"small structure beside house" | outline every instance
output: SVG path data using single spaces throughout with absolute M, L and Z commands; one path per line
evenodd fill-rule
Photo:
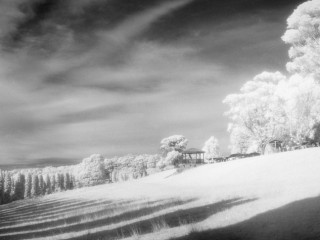
M 212 163 L 216 163 L 225 162 L 226 160 L 226 158 L 222 157 L 218 157 L 214 158 L 206 159 L 206 161 L 204 162 L 211 164 Z
M 182 153 L 182 158 L 180 161 L 180 163 L 185 164 L 204 164 L 204 157 L 205 151 L 203 151 L 199 149 L 193 148 L 189 148 L 191 149 L 184 150 Z
M 255 152 L 247 154 L 241 153 L 232 154 L 228 157 L 227 158 L 228 162 L 230 160 L 234 160 L 239 159 L 252 157 L 259 156 L 262 154 Z
M 233 160 L 244 158 L 246 157 L 246 154 L 238 153 L 234 154 L 232 154 L 229 156 L 227 158 L 228 161 Z
M 254 157 L 262 155 L 261 154 L 257 152 L 253 152 L 253 153 L 246 154 L 246 157 Z
M 223 157 L 219 157 L 217 158 L 213 158 L 213 161 L 218 163 L 221 162 L 225 162 L 226 160 L 227 159 Z
M 264 151 L 264 154 L 271 154 L 275 153 L 282 152 L 283 149 L 282 145 L 283 147 L 283 141 L 282 141 L 278 139 L 274 139 L 270 141 L 266 144 Z

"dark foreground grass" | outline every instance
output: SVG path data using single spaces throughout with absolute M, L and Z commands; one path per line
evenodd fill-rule
M 139 216 L 139 210 L 133 211 L 128 211 L 123 214 L 119 214 L 119 217 L 111 217 L 111 215 L 118 211 L 122 211 L 128 208 L 135 208 L 146 205 L 145 206 L 152 204 L 159 204 L 158 208 L 165 205 L 163 201 L 152 201 L 138 202 L 131 200 L 120 202 L 115 202 L 111 204 L 107 205 L 96 205 L 97 209 L 98 208 L 102 207 L 102 209 L 88 213 L 82 214 L 81 211 L 75 216 L 66 217 L 62 219 L 53 219 L 49 222 L 40 222 L 24 226 L 19 226 L 6 229 L 0 229 L 0 234 L 11 233 L 15 233 L 15 237 L 17 238 L 20 236 L 26 237 L 31 234 L 19 234 L 19 231 L 29 231 L 43 229 L 48 228 L 61 227 L 56 230 L 44 230 L 37 234 L 32 234 L 34 237 L 39 236 L 45 236 L 49 231 L 51 234 L 58 233 L 62 233 L 71 231 L 75 230 L 76 231 L 84 227 L 93 226 L 97 227 L 103 224 L 109 223 L 112 218 L 115 222 L 117 218 L 136 214 L 138 212 Z M 71 224 L 78 224 L 74 226 L 67 226 Z M 82 222 L 82 219 L 87 219 L 87 222 L 85 221 Z M 94 220 L 100 217 L 100 220 Z M 140 211 L 144 209 L 141 207 Z
M 43 228 L 56 227 L 62 225 L 71 224 L 79 222 L 84 218 L 92 218 L 101 216 L 111 214 L 116 210 L 125 206 L 129 204 L 132 206 L 141 205 L 141 203 L 136 203 L 132 200 L 128 200 L 124 201 L 115 202 L 107 201 L 99 203 L 95 203 L 94 208 L 100 209 L 95 211 L 93 210 L 89 213 L 82 213 L 87 206 L 82 208 L 74 209 L 78 211 L 72 212 L 72 215 L 61 218 L 55 219 L 56 213 L 52 216 L 45 217 L 36 223 L 29 224 L 24 226 L 14 226 L 7 228 L 0 229 L 1 234 L 9 233 L 13 232 L 18 234 L 20 230 L 21 231 L 28 231 L 35 230 Z M 68 211 L 62 213 L 70 214 Z M 44 221 L 49 220 L 51 221 Z
M 79 218 L 75 217 L 72 222 L 69 220 L 66 224 L 77 223 L 76 225 L 70 226 L 62 226 L 58 228 L 45 230 L 38 232 L 34 232 L 30 229 L 23 229 L 32 231 L 29 233 L 23 233 L 19 234 L 17 231 L 15 234 L 8 236 L 3 236 L 4 239 L 9 240 L 28 239 L 43 237 L 52 236 L 63 233 L 75 232 L 80 231 L 87 228 L 88 229 L 96 227 L 107 226 L 105 225 L 115 224 L 130 220 L 147 215 L 158 212 L 158 211 L 172 207 L 179 206 L 190 202 L 195 200 L 195 199 L 184 201 L 179 200 L 175 200 L 169 201 L 169 198 L 166 202 L 162 201 L 145 202 L 135 205 L 119 206 L 119 211 L 121 211 L 121 207 L 139 207 L 139 209 L 130 211 L 130 210 L 115 216 L 110 217 L 107 215 L 104 218 L 96 220 L 89 218 L 87 222 L 80 222 Z M 41 226 L 41 223 L 32 227 L 34 230 L 39 229 L 46 226 Z M 52 227 L 52 223 L 48 223 L 51 225 L 46 227 Z M 103 214 L 109 214 L 107 212 Z M 96 217 L 94 215 L 90 217 Z
M 35 206 L 31 208 L 26 211 L 21 211 L 17 210 L 16 212 L 9 215 L 4 215 L 4 220 L 10 222 L 10 224 L 15 222 L 16 221 L 22 221 L 30 219 L 30 218 L 41 217 L 49 216 L 53 214 L 64 213 L 75 210 L 79 208 L 92 206 L 97 205 L 98 201 L 72 201 L 62 204 L 54 204 L 54 203 L 39 207 L 40 206 Z
M 62 215 L 65 215 L 72 214 L 87 208 L 94 208 L 104 206 L 109 207 L 107 206 L 121 204 L 121 201 L 117 202 L 118 203 L 113 203 L 109 200 L 104 200 L 106 201 L 92 201 L 80 202 L 69 206 L 65 206 L 65 208 L 62 206 L 56 209 L 57 208 L 51 208 L 46 211 L 44 210 L 43 212 L 35 211 L 34 214 L 31 210 L 27 215 L 23 215 L 20 217 L 18 213 L 13 217 L 6 217 L 5 220 L 8 221 L 1 224 L 0 223 L 0 227 L 11 226 L 9 225 L 16 224 L 27 221 L 37 221 L 39 218 L 42 221 L 53 219 Z M 133 202 L 131 201 L 126 201 L 129 202 Z
M 88 233 L 87 235 L 79 237 L 69 238 L 69 240 L 107 240 L 123 238 L 132 236 L 133 232 L 137 232 L 141 235 L 154 232 L 154 223 L 159 222 L 165 222 L 168 228 L 177 227 L 186 224 L 199 222 L 204 220 L 216 213 L 226 210 L 234 206 L 244 204 L 251 201 L 254 201 L 255 199 L 250 200 L 246 200 L 232 199 L 233 200 L 228 200 L 203 206 L 197 207 L 181 210 L 179 210 L 146 220 L 140 221 L 132 224 L 128 224 L 118 228 L 110 230 L 100 232 L 96 233 Z
M 39 199 L 28 199 L 14 202 L 2 205 L 0 205 L 0 213 L 9 215 L 14 213 L 18 211 L 21 213 L 24 212 L 37 208 L 46 208 L 50 206 L 58 206 L 63 205 L 74 202 L 74 200 L 65 200 L 45 201 L 39 201 L 40 197 Z M 24 205 L 17 205 L 17 202 L 19 202 Z
M 25 215 L 27 215 L 31 213 L 34 215 L 38 213 L 43 213 L 47 211 L 50 211 L 54 209 L 57 209 L 65 207 L 70 204 L 70 206 L 75 205 L 83 204 L 86 202 L 85 201 L 66 200 L 58 202 L 41 203 L 41 204 L 37 202 L 32 202 L 28 205 L 21 208 L 18 207 L 14 208 L 9 202 L 8 207 L 11 207 L 11 212 L 7 211 L 0 212 L 1 215 L 7 218 L 11 218 L 12 219 L 17 216 L 21 217 Z
M 178 238 L 170 239 L 173 240 L 248 240 L 320 240 L 320 197 L 316 197 L 303 200 L 292 203 L 285 206 L 259 215 L 246 221 L 227 227 L 201 232 L 194 232 L 187 236 Z

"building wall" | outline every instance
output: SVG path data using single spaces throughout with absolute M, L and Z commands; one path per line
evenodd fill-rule
M 267 144 L 265 148 L 264 154 L 266 155 L 270 154 L 277 153 L 281 152 L 280 148 L 276 148 L 270 144 Z

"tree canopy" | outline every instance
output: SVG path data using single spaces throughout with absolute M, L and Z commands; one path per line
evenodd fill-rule
M 319 63 L 320 55 L 320 40 L 319 42 L 320 34 L 320 4 L 318 0 L 311 0 L 313 1 L 308 1 L 300 5 L 287 20 L 287 30 L 281 39 L 288 44 L 292 46 L 289 51 L 289 56 L 292 60 L 287 65 L 288 71 L 292 73 L 298 73 L 304 76 L 311 74 L 316 77 L 319 82 L 320 78 L 320 61 Z

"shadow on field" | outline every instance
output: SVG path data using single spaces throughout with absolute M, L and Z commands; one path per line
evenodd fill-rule
M 55 217 L 60 216 L 59 212 L 55 212 L 50 215 L 43 217 L 39 220 L 34 223 L 30 223 L 26 225 L 19 226 L 11 226 L 10 228 L 6 228 L 0 229 L 0 234 L 15 232 L 18 234 L 19 231 L 28 231 L 51 227 L 62 226 L 74 223 L 81 222 L 81 219 L 88 218 L 86 219 L 95 218 L 105 215 L 112 214 L 116 209 L 120 208 L 129 204 L 135 207 L 135 203 L 133 200 L 129 200 L 116 202 L 112 202 L 109 200 L 98 202 L 92 201 L 92 204 L 83 206 L 82 205 L 70 212 L 69 212 L 68 208 L 64 213 L 64 218 L 59 218 L 55 219 Z M 88 207 L 93 209 L 88 213 L 83 213 Z M 35 215 L 33 220 L 30 216 L 29 221 L 36 220 L 39 215 Z M 49 219 L 51 221 L 45 221 Z M 1 223 L 0 227 L 2 227 Z M 3 226 L 6 227 L 6 225 Z
M 140 221 L 131 224 L 127 224 L 121 227 L 110 230 L 104 231 L 97 233 L 91 233 L 85 236 L 78 237 L 74 238 L 68 238 L 75 240 L 102 240 L 119 239 L 132 236 L 133 235 L 141 235 L 157 231 L 156 227 L 157 223 L 166 223 L 161 227 L 169 228 L 181 226 L 186 224 L 200 222 L 217 213 L 233 207 L 234 206 L 244 204 L 251 201 L 254 201 L 255 199 L 246 200 L 242 200 L 238 198 L 236 199 L 228 200 L 203 206 L 196 207 L 180 210 L 178 210 L 155 217 L 154 218 Z
M 52 221 L 49 223 L 40 223 L 27 226 L 13 228 L 0 230 L 0 234 L 12 233 L 5 236 L 4 235 L 0 236 L 1 239 L 11 240 L 40 238 L 43 237 L 53 236 L 58 234 L 74 232 L 80 231 L 86 229 L 101 227 L 108 225 L 115 224 L 131 220 L 148 215 L 153 214 L 159 211 L 172 207 L 176 207 L 197 200 L 195 199 L 191 199 L 186 201 L 171 199 L 173 200 L 167 199 L 166 201 L 162 200 L 144 202 L 135 204 L 131 201 L 128 201 L 124 204 L 106 206 L 106 209 L 93 213 L 67 218 L 62 220 Z M 28 231 L 20 234 L 19 231 Z M 83 216 L 86 218 L 82 221 Z M 40 232 L 36 230 L 42 229 Z M 58 229 L 54 227 L 59 226 Z M 114 212 L 117 215 L 113 215 Z
M 97 201 L 78 201 L 71 200 L 62 202 L 38 205 L 34 204 L 30 205 L 28 209 L 15 209 L 12 213 L 8 213 L 3 215 L 3 220 L 8 221 L 7 224 L 0 224 L 0 226 L 9 226 L 18 222 L 30 220 L 30 217 L 40 217 L 44 220 L 45 219 L 52 218 L 52 213 L 57 215 L 60 213 L 64 213 L 85 207 L 88 207 L 97 205 Z M 111 203 L 111 201 L 109 200 L 102 203 Z
M 246 221 L 226 227 L 202 232 L 194 232 L 187 236 L 173 239 L 171 240 L 210 240 L 214 239 L 221 240 L 295 240 L 320 240 L 320 197 L 316 197 L 295 202 L 282 207 L 256 216 Z

